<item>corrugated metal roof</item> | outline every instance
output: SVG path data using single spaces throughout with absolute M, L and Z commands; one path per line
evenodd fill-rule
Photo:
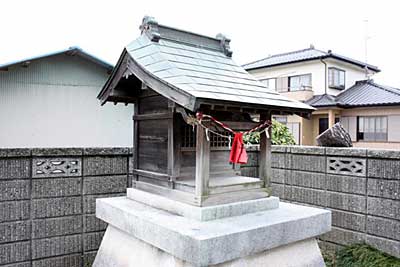
M 139 64 L 143 69 L 165 84 L 170 85 L 172 89 L 184 91 L 197 99 L 205 99 L 238 102 L 277 107 L 291 108 L 299 111 L 308 112 L 314 108 L 302 103 L 288 98 L 268 88 L 248 73 L 244 68 L 233 61 L 229 47 L 229 39 L 224 43 L 224 37 L 218 39 L 199 35 L 165 26 L 156 24 L 156 33 L 144 30 L 141 36 L 125 48 L 133 60 Z M 149 26 L 142 25 L 142 29 L 149 29 Z
M 279 54 L 269 56 L 269 57 L 246 64 L 242 65 L 246 70 L 250 70 L 275 66 L 285 64 L 287 64 L 323 58 L 332 58 L 356 65 L 363 68 L 366 66 L 371 70 L 378 72 L 380 71 L 378 67 L 353 59 L 328 51 L 329 52 L 322 51 L 312 47 L 306 49 Z
M 376 83 L 371 80 L 357 81 L 353 86 L 340 93 L 339 95 L 335 96 L 325 94 L 323 95 L 317 95 L 306 101 L 305 103 L 317 108 L 320 107 L 325 107 L 336 106 L 345 108 L 348 107 L 375 106 L 400 105 L 400 89 L 395 88 L 387 86 L 380 85 Z
M 77 46 L 73 46 L 66 49 L 61 50 L 49 53 L 36 56 L 32 57 L 1 64 L 0 65 L 0 69 L 9 67 L 13 65 L 20 64 L 22 63 L 40 59 L 65 53 L 75 53 L 86 59 L 87 59 L 108 69 L 112 69 L 114 66 L 111 64 L 85 51 L 79 47 Z

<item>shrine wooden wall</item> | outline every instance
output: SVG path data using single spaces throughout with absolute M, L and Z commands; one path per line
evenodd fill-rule
M 168 126 L 171 119 L 163 118 L 157 118 L 157 114 L 168 114 L 168 100 L 164 97 L 148 89 L 150 95 L 140 97 L 138 105 L 138 109 L 135 115 L 142 116 L 141 119 L 137 120 L 138 134 L 138 169 L 160 173 L 167 173 L 168 145 Z

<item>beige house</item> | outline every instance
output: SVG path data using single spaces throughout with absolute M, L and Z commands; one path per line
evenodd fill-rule
M 297 143 L 303 145 L 315 145 L 317 136 L 338 121 L 349 131 L 355 146 L 362 147 L 393 148 L 400 148 L 400 90 L 390 87 L 380 85 L 373 82 L 370 77 L 380 71 L 377 67 L 366 63 L 336 54 L 331 51 L 325 52 L 311 47 L 307 49 L 275 55 L 244 65 L 245 69 L 267 85 L 268 87 L 276 90 L 282 94 L 297 100 L 303 101 L 317 109 L 309 120 L 296 116 L 280 116 L 275 118 L 287 125 L 295 137 Z

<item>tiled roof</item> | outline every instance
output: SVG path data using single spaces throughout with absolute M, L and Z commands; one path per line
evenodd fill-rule
M 354 85 L 346 90 L 342 92 L 336 97 L 336 101 L 338 105 L 347 107 L 366 106 L 393 105 L 400 105 L 400 90 L 395 88 L 381 85 L 377 84 L 371 80 L 367 80 L 365 81 L 359 81 Z
M 243 65 L 246 70 L 250 70 L 275 66 L 280 65 L 312 60 L 328 58 L 333 58 L 339 60 L 356 65 L 363 68 L 366 66 L 371 70 L 378 72 L 380 71 L 378 67 L 350 58 L 337 54 L 333 53 L 329 51 L 327 52 L 316 49 L 312 47 L 311 48 L 280 54 L 272 55 L 266 58 L 259 60 Z
M 314 107 L 321 107 L 336 106 L 337 102 L 336 104 L 335 98 L 334 96 L 326 94 L 322 94 L 324 95 L 316 95 L 309 99 L 305 101 L 305 103 Z
M 400 89 L 395 88 L 386 86 L 380 85 L 371 80 L 366 80 L 362 81 L 358 81 L 351 87 L 342 92 L 338 95 L 336 97 L 331 95 L 326 94 L 322 95 L 316 95 L 304 102 L 307 104 L 317 108 L 320 107 L 325 107 L 336 106 L 346 108 L 368 106 L 379 106 L 396 105 L 400 105 Z
M 127 46 L 126 50 L 132 59 L 144 72 L 167 86 L 170 90 L 183 93 L 196 103 L 205 99 L 245 103 L 282 108 L 286 110 L 295 109 L 301 112 L 310 112 L 313 108 L 301 102 L 290 99 L 268 88 L 252 76 L 242 67 L 232 60 L 229 48 L 229 39 L 221 35 L 214 38 L 200 35 L 158 24 L 154 19 L 146 17 L 141 27 L 142 35 Z M 195 104 L 189 105 L 184 106 L 194 110 Z M 177 97 L 174 101 L 182 105 Z M 100 98 L 104 95 L 100 93 Z
M 72 54 L 74 53 L 99 65 L 104 67 L 107 69 L 112 69 L 113 65 L 85 51 L 79 47 L 75 46 L 65 49 L 45 54 L 32 57 L 14 61 L 2 64 L 0 64 L 0 69 L 9 67 L 13 65 L 19 64 L 30 61 L 36 60 L 61 54 L 69 53 Z

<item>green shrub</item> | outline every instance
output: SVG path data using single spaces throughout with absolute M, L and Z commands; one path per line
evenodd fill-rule
M 296 143 L 294 138 L 287 127 L 283 124 L 282 124 L 275 120 L 272 120 L 272 139 L 271 141 L 273 145 L 295 145 Z M 244 136 L 244 142 L 246 143 L 255 144 L 259 144 L 260 140 L 260 133 L 256 132 L 252 133 Z M 261 133 L 264 134 L 266 133 Z
M 330 267 L 400 267 L 400 259 L 394 257 L 384 253 L 368 245 L 364 244 L 352 244 L 354 245 L 347 246 L 337 251 L 335 255 L 327 253 L 323 253 L 324 258 L 327 266 Z
M 289 130 L 286 125 L 282 124 L 275 120 L 272 120 L 272 140 L 271 140 L 273 145 L 295 145 L 296 143 L 294 137 Z

